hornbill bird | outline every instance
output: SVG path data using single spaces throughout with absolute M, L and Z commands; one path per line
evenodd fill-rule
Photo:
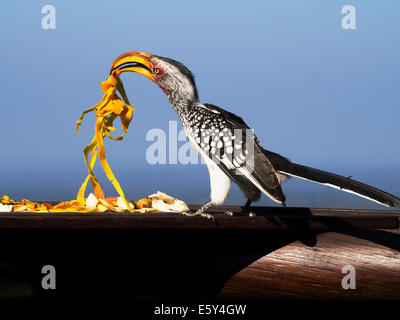
M 250 203 L 259 199 L 262 192 L 276 202 L 285 206 L 285 196 L 281 187 L 281 182 L 292 176 L 322 184 L 355 194 L 387 206 L 400 207 L 400 198 L 366 184 L 332 173 L 297 164 L 278 154 L 264 149 L 253 132 L 242 119 L 234 114 L 214 105 L 200 102 L 193 74 L 180 62 L 167 58 L 139 51 L 133 51 L 122 54 L 113 62 L 110 73 L 118 75 L 123 72 L 128 71 L 136 72 L 143 75 L 157 84 L 166 94 L 170 103 L 180 118 L 186 135 L 191 144 L 202 157 L 207 165 L 210 175 L 211 199 L 194 213 L 187 213 L 187 215 L 199 215 L 211 217 L 204 211 L 211 206 L 221 204 L 227 199 L 232 181 L 236 183 L 248 199 L 244 207 L 249 208 Z

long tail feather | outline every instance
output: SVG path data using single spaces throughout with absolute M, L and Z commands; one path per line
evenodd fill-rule
M 355 180 L 321 170 L 293 163 L 278 154 L 265 150 L 264 153 L 268 158 L 278 172 L 287 175 L 292 176 L 322 184 L 344 191 L 349 192 L 390 207 L 400 207 L 400 198 L 381 190 Z

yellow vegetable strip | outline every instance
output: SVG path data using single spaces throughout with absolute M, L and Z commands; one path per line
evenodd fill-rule
M 85 200 L 84 196 L 88 181 L 92 176 L 92 170 L 95 164 L 97 156 L 97 150 L 94 150 L 91 155 L 90 167 L 88 164 L 89 172 L 89 174 L 88 175 L 84 181 L 80 188 L 77 196 L 77 200 L 81 205 L 85 205 Z M 85 154 L 85 159 L 87 162 L 86 156 Z
M 91 154 L 91 160 L 93 156 L 93 151 L 96 147 L 97 145 L 97 141 L 96 136 L 94 136 L 90 144 L 86 147 L 85 148 L 83 152 L 84 152 L 85 163 L 86 163 L 89 173 L 90 180 L 94 191 L 94 195 L 98 198 L 104 198 L 104 193 L 101 188 L 99 183 L 92 170 L 94 165 L 92 166 L 89 165 L 88 156 L 90 152 Z M 83 194 L 85 191 L 85 189 L 83 189 Z M 96 157 L 97 155 L 97 150 L 96 152 Z
M 125 197 L 124 193 L 119 183 L 115 177 L 107 161 L 106 162 L 105 150 L 103 140 L 104 135 L 103 134 L 104 125 L 103 124 L 103 118 L 98 118 L 96 122 L 95 129 L 96 137 L 97 141 L 97 145 L 99 152 L 99 159 L 106 174 L 109 179 L 123 200 L 127 207 L 128 209 L 129 207 L 128 202 Z
M 109 102 L 110 96 L 116 91 L 110 90 L 108 91 L 107 91 L 101 100 L 94 106 L 82 112 L 82 113 L 78 121 L 76 121 L 76 129 L 75 134 L 77 133 L 80 125 L 84 117 L 84 115 L 98 108 L 102 108 Z
M 129 106 L 131 106 L 131 103 L 129 101 L 124 88 L 122 81 L 119 77 L 115 77 L 117 81 L 116 82 L 116 87 L 118 91 L 121 95 L 125 103 Z
M 76 134 L 85 114 L 91 111 L 96 110 L 97 121 L 95 127 L 95 135 L 92 141 L 84 150 L 85 162 L 88 168 L 89 174 L 84 181 L 78 192 L 77 199 L 80 204 L 84 204 L 85 200 L 84 196 L 89 178 L 93 187 L 96 198 L 103 199 L 104 195 L 99 183 L 92 170 L 96 160 L 97 154 L 95 149 L 97 148 L 100 162 L 107 176 L 128 208 L 130 208 L 120 185 L 113 173 L 106 159 L 103 139 L 106 136 L 113 140 L 122 140 L 128 129 L 130 123 L 133 117 L 133 108 L 130 104 L 121 80 L 117 77 L 111 75 L 107 80 L 100 83 L 101 89 L 105 93 L 102 99 L 94 106 L 86 110 L 82 113 L 80 118 L 76 123 Z M 121 126 L 124 132 L 120 137 L 112 137 L 108 132 L 117 130 L 113 126 L 113 122 L 118 115 L 121 120 Z M 116 93 L 117 89 L 123 97 L 124 103 Z M 90 161 L 90 165 L 88 158 L 91 152 Z

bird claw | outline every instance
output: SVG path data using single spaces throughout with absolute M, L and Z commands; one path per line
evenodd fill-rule
M 213 221 L 215 220 L 214 216 L 213 216 L 210 214 L 203 212 L 200 214 L 202 217 L 208 218 L 206 219 Z
M 207 218 L 209 220 L 215 221 L 214 220 L 214 216 L 211 215 L 211 214 L 204 212 L 205 208 L 201 207 L 203 208 L 198 209 L 197 211 L 193 213 L 189 210 L 181 212 L 182 215 L 187 216 L 192 216 L 190 217 L 197 216 L 201 216 Z
M 188 210 L 180 212 L 181 215 L 188 216 L 194 216 L 198 215 L 197 212 L 192 213 L 190 210 Z

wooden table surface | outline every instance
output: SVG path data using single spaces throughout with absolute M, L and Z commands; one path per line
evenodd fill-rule
M 155 213 L 143 214 L 119 213 L 0 213 L 0 300 L 12 298 L 60 299 L 82 297 L 140 300 L 147 299 L 335 299 L 400 299 L 400 211 L 308 208 L 251 207 L 256 216 L 244 214 L 241 207 L 222 206 L 209 209 L 216 219 L 211 220 L 201 217 L 187 217 L 174 213 Z M 57 271 L 57 290 L 45 291 L 40 287 L 41 269 L 46 264 L 54 265 Z M 354 266 L 357 273 L 357 289 L 345 291 L 340 284 L 343 278 L 342 268 L 347 265 Z M 234 212 L 234 217 L 223 213 L 228 210 Z
M 367 229 L 400 229 L 400 211 L 388 210 L 325 209 L 321 208 L 293 208 L 271 207 L 252 207 L 251 209 L 255 216 L 244 214 L 241 207 L 233 206 L 219 206 L 207 210 L 214 216 L 215 220 L 209 220 L 203 217 L 189 217 L 183 216 L 178 213 L 113 213 L 109 212 L 101 213 L 0 213 L 0 229 L 105 229 L 109 230 L 160 229 L 182 230 L 186 229 L 207 230 L 217 229 L 240 230 L 322 230 Z M 233 212 L 233 217 L 223 213 L 227 211 Z M 191 209 L 195 210 L 200 206 L 192 205 Z

